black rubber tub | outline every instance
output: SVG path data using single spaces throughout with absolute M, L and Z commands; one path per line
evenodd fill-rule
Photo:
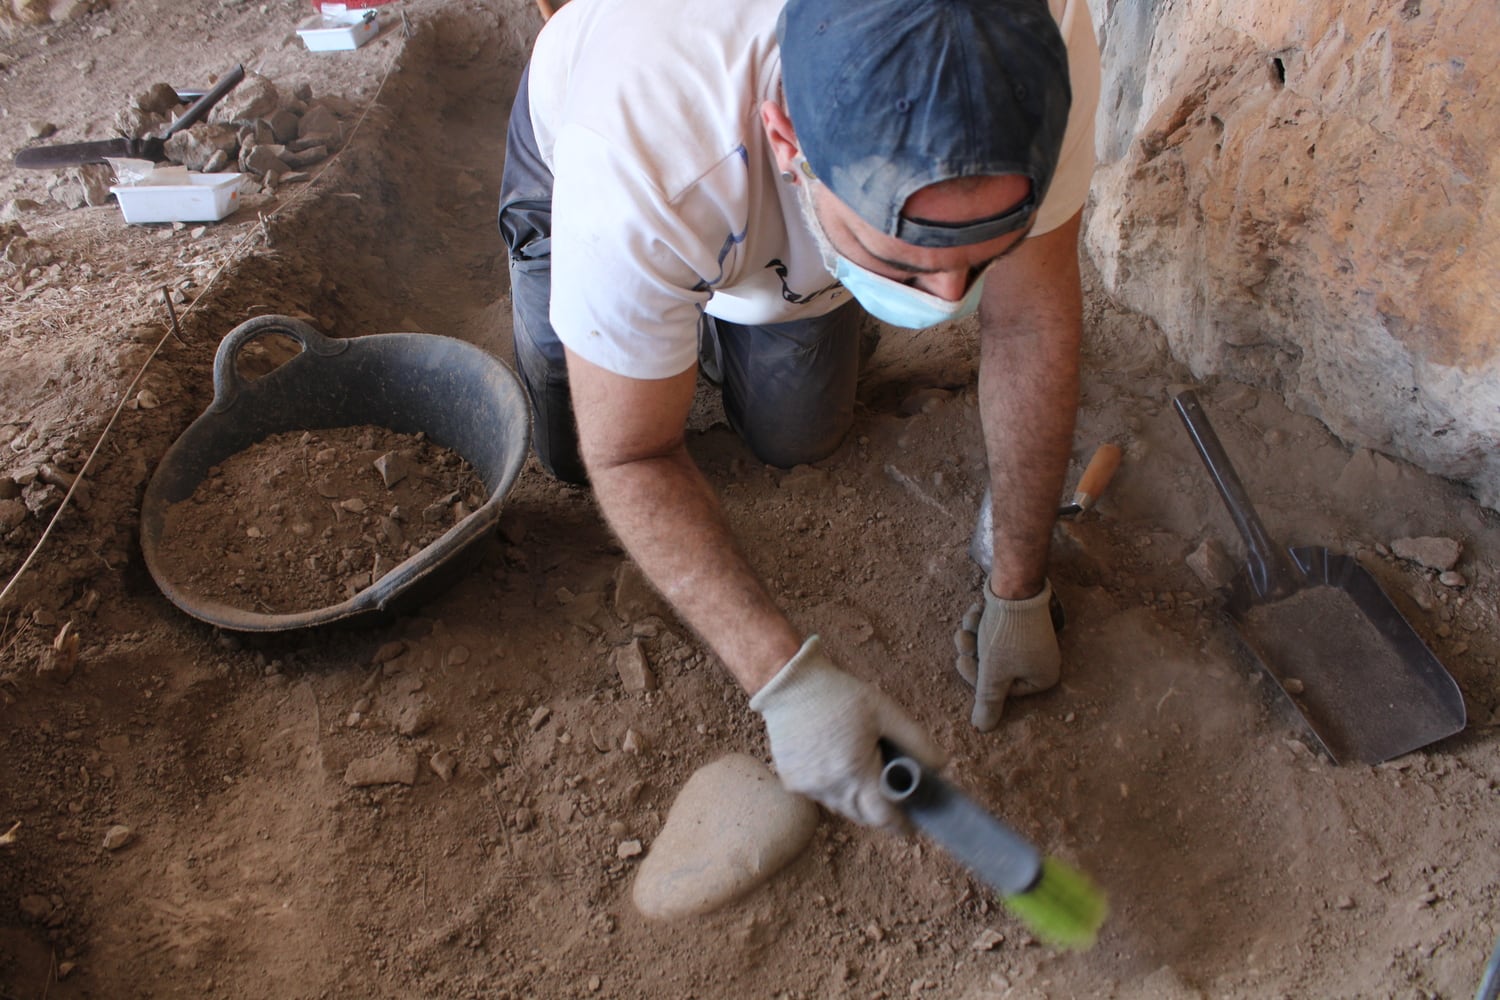
M 476 544 L 492 533 L 529 450 L 531 411 L 519 380 L 504 363 L 476 346 L 445 336 L 401 332 L 332 340 L 292 317 L 269 315 L 246 321 L 224 338 L 214 359 L 214 401 L 165 453 L 146 490 L 141 513 L 141 544 L 148 570 L 164 594 L 188 615 L 223 628 L 243 632 L 281 632 L 336 623 L 372 623 L 420 604 L 452 584 L 471 567 Z M 275 433 L 373 425 L 404 433 L 422 433 L 435 443 L 455 451 L 475 468 L 486 488 L 486 502 L 439 538 L 342 603 L 291 613 L 264 613 L 233 607 L 195 593 L 165 573 L 158 553 L 167 508 L 191 496 L 212 467 Z M 303 349 L 297 356 L 252 383 L 237 371 L 238 353 L 255 338 L 275 333 L 295 339 Z

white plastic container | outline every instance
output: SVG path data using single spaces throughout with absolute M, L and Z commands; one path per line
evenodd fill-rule
M 130 224 L 168 222 L 219 221 L 238 208 L 242 174 L 237 172 L 207 174 L 193 173 L 164 182 L 147 181 L 132 185 L 115 185 L 110 189 L 119 202 L 125 221 Z
M 374 12 L 361 10 L 333 15 L 328 14 L 318 15 L 303 22 L 296 31 L 309 51 L 344 51 L 357 49 L 379 34 L 380 25 Z

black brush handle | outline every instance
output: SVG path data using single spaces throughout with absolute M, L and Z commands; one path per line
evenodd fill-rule
M 912 825 L 939 845 L 983 882 L 1004 896 L 1020 895 L 1033 889 L 1042 876 L 1042 858 L 1036 848 L 1011 828 L 908 755 L 888 739 L 880 739 L 880 750 L 885 763 L 880 779 L 880 795 L 900 809 Z

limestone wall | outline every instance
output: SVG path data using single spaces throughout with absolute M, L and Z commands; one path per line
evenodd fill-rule
M 1088 222 L 1088 248 L 1110 292 L 1159 323 L 1175 353 L 1199 375 L 1221 374 L 1281 391 L 1294 408 L 1314 414 L 1349 443 L 1374 448 L 1469 484 L 1485 505 L 1500 508 L 1500 124 L 1500 6 L 1492 0 L 1350 0 L 1342 3 L 1299 0 L 1091 0 L 1104 52 L 1105 76 L 1097 136 L 1100 160 Z

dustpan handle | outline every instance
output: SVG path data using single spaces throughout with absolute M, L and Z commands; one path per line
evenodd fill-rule
M 1295 592 L 1305 579 L 1291 561 L 1285 549 L 1274 541 L 1263 526 L 1247 493 L 1194 391 L 1186 390 L 1174 397 L 1174 404 L 1216 486 L 1248 549 L 1248 565 L 1252 584 L 1259 598 L 1280 598 Z

